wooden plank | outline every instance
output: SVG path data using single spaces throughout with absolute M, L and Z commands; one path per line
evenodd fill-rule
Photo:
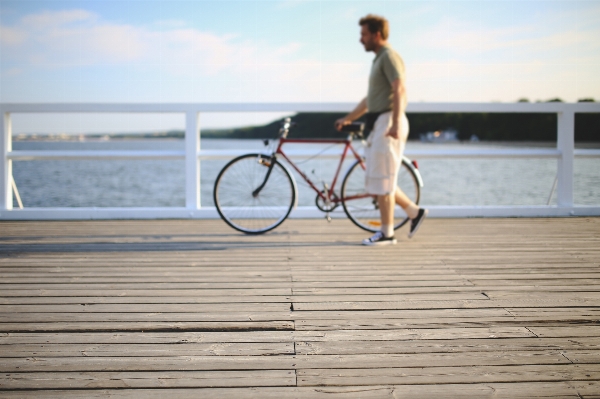
M 334 296 L 256 296 L 246 295 L 224 296 L 207 296 L 163 297 L 156 296 L 148 297 L 108 297 L 104 296 L 96 297 L 90 301 L 90 297 L 66 297 L 0 298 L 0 312 L 3 308 L 2 305 L 53 304 L 79 304 L 83 303 L 90 304 L 110 304 L 114 303 L 123 304 L 167 304 L 171 303 L 184 304 L 217 303 L 270 303 L 298 301 L 303 302 L 345 301 L 376 302 L 396 300 L 398 295 L 364 295 L 358 293 L 354 295 Z M 486 300 L 490 299 L 479 292 L 456 292 L 452 293 L 423 293 L 402 295 L 407 300 L 420 300 L 424 301 L 431 300 Z
M 568 262 L 550 263 L 532 263 L 528 262 L 526 266 L 517 263 L 513 264 L 468 264 L 464 261 L 460 266 L 451 268 L 459 275 L 468 274 L 501 274 L 506 273 L 515 274 L 524 273 L 522 274 L 537 273 L 546 273 L 559 274 L 569 278 L 580 273 L 598 273 L 596 262 L 580 262 L 566 261 Z
M 594 351 L 600 350 L 600 337 L 581 337 L 577 338 L 512 338 L 504 339 L 466 338 L 434 340 L 394 341 L 374 341 L 370 340 L 354 341 L 352 346 L 345 341 L 295 341 L 296 354 L 319 355 L 334 354 L 338 355 L 351 354 L 391 354 L 396 353 L 401 354 L 424 353 L 454 353 L 484 351 L 503 353 L 510 351 L 523 351 L 552 350 L 567 351 L 571 350 Z
M 127 357 L 40 357 L 20 359 L 0 359 L 0 373 L 30 372 L 119 371 L 167 371 L 232 370 L 248 370 L 303 369 L 344 369 L 367 368 L 376 369 L 393 367 L 398 368 L 449 367 L 473 366 L 542 365 L 571 364 L 559 351 L 546 351 L 510 352 L 503 354 L 488 352 L 468 352 L 456 354 L 441 353 L 360 355 L 278 356 L 195 356 L 197 355 L 150 357 L 135 356 L 135 351 L 126 350 Z
M 568 307 L 583 306 L 588 307 L 593 306 L 598 302 L 591 299 L 581 298 L 576 298 L 560 300 L 552 298 L 548 299 L 544 298 L 519 298 L 512 300 L 479 300 L 475 301 L 471 300 L 437 301 L 399 301 L 377 302 L 322 302 L 318 303 L 306 302 L 294 302 L 293 306 L 294 310 L 303 311 L 314 311 L 325 310 L 323 311 L 342 310 L 381 310 L 404 309 L 442 309 L 465 308 L 510 308 L 525 307 L 529 308 L 534 307 L 549 307 L 554 308 L 562 306 Z
M 486 292 L 486 295 L 492 300 L 500 300 L 521 299 L 525 298 L 529 299 L 550 300 L 560 299 L 573 300 L 580 298 L 594 300 L 599 304 L 600 296 L 600 292 L 591 292 L 582 290 L 578 292 L 572 291 L 574 292 L 523 292 L 501 291 Z
M 0 390 L 30 389 L 117 388 L 165 388 L 204 387 L 293 386 L 297 384 L 294 370 L 245 370 L 243 371 L 172 371 L 150 372 L 72 372 L 30 373 L 13 373 L 0 375 Z
M 573 363 L 587 363 L 600 364 L 600 350 L 565 350 L 560 353 Z
M 72 277 L 68 276 L 60 277 L 45 277 L 43 282 L 52 283 L 61 283 L 63 284 L 71 282 L 90 283 L 108 283 L 112 284 L 137 282 L 138 283 L 160 283 L 165 282 L 178 283 L 176 282 L 185 283 L 196 282 L 200 283 L 207 282 L 253 282 L 289 282 L 290 275 L 278 277 L 248 276 L 248 277 L 232 275 L 233 276 L 216 276 L 208 278 L 187 276 L 160 276 L 153 277 L 135 276 L 113 277 L 109 276 L 105 277 L 92 276 Z M 36 283 L 40 281 L 38 276 L 33 275 L 28 277 L 7 277 L 3 278 L 3 283 L 14 284 L 21 284 Z
M 310 277 L 324 274 L 332 276 L 337 275 L 343 276 L 349 274 L 370 276 L 377 275 L 416 276 L 425 277 L 431 274 L 458 275 L 454 268 L 429 266 L 425 270 L 421 262 L 419 267 L 404 267 L 400 270 L 392 265 L 388 266 L 377 264 L 366 269 L 359 266 L 341 265 L 334 267 L 320 267 L 309 264 L 305 266 L 290 266 L 274 268 L 261 262 L 257 266 L 249 262 L 240 263 L 236 261 L 234 266 L 223 265 L 216 259 L 214 264 L 191 265 L 187 266 L 171 265 L 166 270 L 163 264 L 151 265 L 96 265 L 92 263 L 86 263 L 84 267 L 80 263 L 40 266 L 38 262 L 29 264 L 0 265 L 0 272 L 11 277 L 29 277 L 34 274 L 43 278 L 61 275 L 66 275 L 74 277 L 88 277 L 92 276 L 115 277 L 129 276 L 132 272 L 140 276 L 148 277 L 177 275 L 181 276 L 212 277 L 226 275 L 234 273 L 246 277 L 267 276 L 288 277 L 293 270 L 294 275 Z M 590 267 L 587 273 L 596 273 L 597 269 Z M 555 269 L 549 269 L 549 272 L 556 274 Z M 517 272 L 523 272 L 523 269 L 516 269 Z
M 595 325 L 593 326 L 580 326 L 558 327 L 549 327 L 537 326 L 530 328 L 531 332 L 542 338 L 553 337 L 596 337 L 600 336 L 600 325 Z
M 431 287 L 365 287 L 361 288 L 361 294 L 378 295 L 400 295 L 420 293 L 439 293 L 462 292 L 485 292 L 488 294 L 497 290 L 501 290 L 514 292 L 525 291 L 546 291 L 555 292 L 564 291 L 591 292 L 600 291 L 600 285 L 575 286 L 571 285 L 555 285 L 550 287 L 529 285 L 510 286 L 509 289 L 495 285 L 488 285 L 486 286 L 453 286 L 445 287 L 441 286 Z M 300 287 L 292 289 L 294 296 L 315 295 L 346 295 L 356 293 L 356 289 L 341 287 L 336 288 L 320 287 Z
M 300 276 L 294 273 L 294 283 L 297 284 L 312 282 L 358 282 L 371 281 L 384 282 L 390 280 L 401 280 L 405 282 L 420 281 L 440 281 L 449 282 L 467 280 L 467 278 L 463 276 L 445 275 L 441 274 L 417 275 L 399 276 L 391 271 L 377 274 L 375 273 L 371 273 L 367 275 L 354 275 L 346 273 L 339 275 L 330 275 L 317 273 L 312 276 Z M 17 279 L 10 279 L 6 282 L 10 282 Z M 600 279 L 600 275 L 596 276 Z
M 272 296 L 279 297 L 292 295 L 291 288 L 253 288 L 249 287 L 245 289 L 221 289 L 217 288 L 207 289 L 102 289 L 72 289 L 71 285 L 61 288 L 53 289 L 49 287 L 42 289 L 13 289 L 0 285 L 2 289 L 0 296 L 1 303 L 5 303 L 12 298 L 28 298 L 44 297 L 46 301 L 53 297 L 65 298 L 76 298 L 80 297 L 93 298 L 111 298 L 115 297 L 122 298 L 160 298 L 167 301 L 172 298 L 199 297 L 252 296 Z
M 585 380 L 596 381 L 600 379 L 600 365 L 596 364 L 575 365 L 570 364 L 566 365 L 544 365 L 453 367 L 403 368 L 357 369 L 297 369 L 298 386 L 319 386 L 368 385 L 385 385 L 426 384 L 435 381 L 442 384 L 498 382 L 561 381 Z
M 472 318 L 515 316 L 503 308 L 476 308 L 470 309 L 462 308 L 446 308 L 444 309 L 393 309 L 379 310 L 357 311 L 300 311 L 296 310 L 292 313 L 295 320 L 361 320 L 373 318 L 374 319 L 413 319 L 421 317 L 424 318 L 447 318 L 451 317 L 467 319 Z
M 592 397 L 578 395 L 577 389 L 585 393 L 583 384 L 591 385 L 595 382 L 522 382 L 517 383 L 455 384 L 439 384 L 388 386 L 306 387 L 272 387 L 236 388 L 169 389 L 169 394 L 173 397 L 184 399 L 195 399 L 199 397 L 206 399 L 234 398 L 239 399 L 286 399 L 290 398 L 319 399 L 325 397 L 335 399 L 359 398 L 368 399 L 404 399 L 427 398 L 462 399 L 466 398 L 487 399 L 530 399 L 535 398 L 558 399 L 577 399 Z M 42 394 L 45 399 L 65 399 L 86 397 L 92 399 L 109 397 L 117 399 L 135 397 L 153 399 L 164 399 L 165 390 L 138 389 L 134 390 L 89 390 L 35 391 L 3 392 L 3 397 L 10 399 L 16 398 L 20 399 L 37 398 Z
M 207 313 L 161 313 L 149 312 L 145 313 L 141 312 L 131 313 L 100 313 L 96 312 L 82 313 L 57 313 L 53 312 L 39 313 L 0 313 L 0 323 L 30 323 L 34 322 L 43 323 L 84 322 L 160 322 L 170 321 L 171 322 L 254 322 L 277 321 L 289 321 L 293 319 L 290 311 L 284 312 L 233 312 Z
M 600 399 L 600 383 L 597 381 L 573 381 L 566 383 L 575 390 L 579 394 L 579 398 L 590 399 Z
M 474 278 L 468 280 L 476 286 L 488 286 L 492 285 L 496 287 L 533 285 L 537 287 L 567 286 L 565 285 L 582 286 L 584 287 L 592 285 L 594 286 L 600 284 L 600 277 L 594 278 L 578 278 L 574 277 L 570 278 L 560 278 L 558 277 L 554 279 L 537 279 L 533 278 L 529 279 L 505 279 L 501 278 L 494 280 Z
M 535 337 L 527 328 L 521 327 L 510 327 L 498 326 L 500 327 L 478 328 L 456 328 L 452 327 L 440 329 L 431 329 L 427 328 L 415 329 L 375 330 L 344 330 L 322 331 L 293 331 L 292 334 L 297 341 L 386 341 L 391 340 L 395 341 L 410 340 L 458 339 L 463 338 L 498 338 Z
M 87 357 L 117 357 L 121 356 L 144 357 L 152 357 L 163 356 L 167 357 L 184 356 L 261 356 L 294 355 L 294 342 L 180 342 L 165 344 L 83 344 L 58 344 L 57 343 L 0 345 L 2 358 L 37 357 L 62 357 L 66 358 Z
M 51 344 L 55 343 L 72 344 L 136 344 L 140 343 L 155 344 L 172 344 L 208 342 L 216 343 L 233 342 L 294 342 L 294 336 L 292 331 L 248 331 L 241 333 L 217 332 L 114 332 L 48 333 L 0 333 L 0 345 L 5 344 Z
M 479 281 L 488 280 L 546 280 L 563 279 L 570 280 L 570 278 L 558 273 L 507 273 L 504 271 L 501 273 L 496 273 L 491 275 L 487 274 L 477 274 L 459 273 L 460 277 L 470 280 L 475 280 Z M 569 276 L 578 279 L 596 279 L 600 278 L 600 272 L 598 271 L 591 273 L 585 273 L 569 274 Z
M 118 332 L 112 333 L 6 333 L 0 334 L 0 344 L 63 343 L 88 343 L 92 344 L 111 343 L 166 343 L 189 342 L 269 342 L 310 341 L 314 342 L 327 341 L 390 341 L 476 338 L 515 338 L 536 337 L 525 327 L 491 327 L 489 328 L 460 328 L 426 329 L 376 330 L 303 331 L 257 331 L 235 332 L 176 332 L 122 333 Z
M 354 301 L 361 302 L 382 302 L 395 301 L 399 300 L 399 295 L 368 295 L 357 292 L 353 295 L 334 295 L 323 296 L 317 295 L 303 296 L 292 295 L 292 301 L 305 303 L 310 302 L 350 302 Z M 455 292 L 447 293 L 427 293 L 407 294 L 401 295 L 401 300 L 410 301 L 429 301 L 452 300 L 490 300 L 479 292 Z
M 326 320 L 321 319 L 313 320 L 295 320 L 295 330 L 325 330 L 388 329 L 421 328 L 473 327 L 506 326 L 523 326 L 527 327 L 536 326 L 552 326 L 579 325 L 582 323 L 594 323 L 589 320 L 589 316 L 573 316 L 564 314 L 563 316 L 527 317 L 520 318 L 508 316 L 501 317 L 467 318 L 437 318 L 393 319 L 389 318 L 383 319 L 372 319 Z
M 581 315 L 589 317 L 591 321 L 595 321 L 600 315 L 600 307 L 558 307 L 556 308 L 507 308 L 506 311 L 510 312 L 510 314 L 520 317 L 542 316 L 547 315 L 553 315 L 570 314 Z
M 402 288 L 421 287 L 451 287 L 474 286 L 468 280 L 436 281 L 425 280 L 419 281 L 388 280 L 386 281 L 362 281 L 346 282 L 326 281 L 296 282 L 282 281 L 278 282 L 248 281 L 175 282 L 147 282 L 107 283 L 103 282 L 93 283 L 82 283 L 75 281 L 68 283 L 55 283 L 47 282 L 40 284 L 37 280 L 26 283 L 9 284 L 0 282 L 1 291 L 13 289 L 20 290 L 24 289 L 55 290 L 69 290 L 73 289 L 82 290 L 102 290 L 106 289 L 113 290 L 140 290 L 145 291 L 157 289 L 174 289 L 178 290 L 197 289 L 253 289 L 280 288 L 289 289 L 289 287 L 298 288 L 310 287 L 357 288 L 365 288 L 398 287 Z
M 81 304 L 60 304 L 46 305 L 42 304 L 32 305 L 0 305 L 0 313 L 43 313 L 47 312 L 90 313 L 135 313 L 146 312 L 201 313 L 208 313 L 225 312 L 233 310 L 237 312 L 255 312 L 260 309 L 261 312 L 283 312 L 290 309 L 290 301 L 278 303 L 258 302 L 251 303 L 243 302 L 237 302 L 233 304 L 221 303 L 203 303 L 183 304 L 179 303 L 169 304 L 162 303 L 156 304 L 89 304 L 85 303 Z
M 75 322 L 43 322 L 36 321 L 28 323 L 0 323 L 0 332 L 70 332 L 85 332 L 142 331 L 146 332 L 165 331 L 235 331 L 243 332 L 246 331 L 273 331 L 277 330 L 290 331 L 295 329 L 294 321 L 264 321 L 260 322 L 246 321 L 211 321 L 207 322 L 195 321 L 155 321 L 135 322 L 129 321 L 115 322 L 97 321 L 87 322 L 83 321 Z
M 259 281 L 245 282 L 194 282 L 166 283 L 162 282 L 152 283 L 139 283 L 135 282 L 127 283 L 80 283 L 75 281 L 71 283 L 45 283 L 41 284 L 37 282 L 14 284 L 7 284 L 0 282 L 0 287 L 2 291 L 27 289 L 32 290 L 41 290 L 42 293 L 47 292 L 58 291 L 59 294 L 62 291 L 67 292 L 71 290 L 81 290 L 85 291 L 92 290 L 110 290 L 123 292 L 130 291 L 140 291 L 147 292 L 153 290 L 175 290 L 179 291 L 184 290 L 203 289 L 233 289 L 238 290 L 267 289 L 282 289 L 289 290 L 290 282 L 263 282 Z
M 267 296 L 233 295 L 231 296 L 195 296 L 173 297 L 162 297 L 156 296 L 138 297 L 134 296 L 124 297 L 108 297 L 104 296 L 90 297 L 20 297 L 0 298 L 0 308 L 4 305 L 47 305 L 54 304 L 58 305 L 81 304 L 91 305 L 104 304 L 208 304 L 212 303 L 217 304 L 233 303 L 231 304 L 246 303 L 286 303 L 289 305 L 292 300 L 292 296 Z

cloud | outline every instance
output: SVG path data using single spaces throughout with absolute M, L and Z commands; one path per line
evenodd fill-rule
M 552 21 L 559 16 L 552 14 L 530 21 L 526 24 L 500 27 L 492 27 L 476 25 L 471 21 L 447 17 L 443 18 L 434 26 L 426 32 L 420 33 L 411 39 L 420 46 L 429 49 L 430 53 L 438 57 L 442 54 L 452 56 L 468 56 L 473 58 L 494 55 L 505 58 L 508 50 L 510 58 L 533 59 L 537 57 L 547 57 L 549 53 L 553 57 L 564 59 L 565 55 L 574 56 L 578 48 L 583 48 L 596 50 L 600 49 L 600 27 L 596 24 L 592 26 L 587 23 L 592 15 L 600 17 L 600 11 L 593 9 L 583 15 L 580 10 L 570 10 L 560 17 L 562 21 L 569 21 L 562 24 L 552 25 Z M 579 25 L 570 25 L 570 21 L 577 21 Z M 557 26 L 561 29 L 549 29 L 549 26 Z
M 302 43 L 291 43 L 276 48 L 265 43 L 256 43 L 241 40 L 233 35 L 219 35 L 190 28 L 181 28 L 181 21 L 160 21 L 161 29 L 154 30 L 150 28 L 104 21 L 98 15 L 82 10 L 47 12 L 25 16 L 13 26 L 1 26 L 2 50 L 5 62 L 25 63 L 40 67 L 59 66 L 120 65 L 143 65 L 155 67 L 176 75 L 190 73 L 212 75 L 227 71 L 238 71 L 242 65 L 279 66 L 294 64 L 296 72 L 303 65 L 306 73 L 310 73 L 315 60 L 303 60 L 298 54 L 302 47 Z M 289 77 L 290 70 L 278 73 L 273 67 L 268 73 Z
M 14 68 L 10 68 L 4 71 L 2 71 L 2 75 L 8 77 L 13 77 L 21 75 L 23 72 L 23 70 L 19 68 L 13 67 Z
M 63 11 L 45 11 L 40 13 L 27 15 L 21 19 L 21 25 L 26 28 L 33 30 L 44 30 L 48 28 L 56 27 L 77 22 L 88 21 L 95 18 L 95 15 L 85 10 L 67 10 Z
M 68 10 L 27 15 L 9 26 L 1 26 L 2 38 L 1 42 L 3 77 L 8 77 L 6 70 L 18 66 L 36 80 L 45 74 L 66 70 L 77 71 L 79 76 L 86 71 L 93 71 L 93 80 L 106 79 L 104 87 L 96 89 L 96 93 L 113 90 L 115 98 L 123 98 L 123 93 L 154 93 L 143 98 L 162 102 L 166 97 L 172 101 L 312 101 L 323 98 L 324 80 L 339 79 L 351 79 L 363 70 L 359 68 L 345 68 L 336 71 L 332 66 L 324 64 L 321 59 L 302 55 L 305 45 L 298 41 L 275 46 L 264 40 L 249 40 L 232 34 L 218 34 L 184 26 L 178 21 L 166 21 L 140 26 L 103 20 L 99 15 L 83 10 Z M 81 81 L 79 98 L 88 98 L 93 91 L 83 88 L 93 84 Z M 107 80 L 113 70 L 119 70 L 125 81 Z M 347 87 L 332 95 L 349 96 Z M 107 94 L 96 95 L 92 98 L 106 98 Z M 2 96 L 11 96 L 6 89 Z M 351 91 L 360 90 L 352 87 Z
M 23 30 L 0 26 L 0 43 L 4 46 L 17 46 L 25 42 L 27 35 L 26 31 Z
M 186 26 L 187 26 L 187 22 L 183 20 L 175 19 L 167 19 L 165 20 L 155 21 L 155 25 L 162 28 L 182 28 Z
M 127 62 L 137 59 L 147 51 L 144 32 L 137 28 L 126 25 L 119 25 L 100 22 L 95 14 L 82 10 L 68 10 L 70 11 L 44 12 L 25 16 L 13 26 L 2 26 L 2 49 L 4 61 L 37 65 L 86 65 L 105 62 L 112 63 Z M 4 31 L 9 31 L 8 40 L 4 40 Z

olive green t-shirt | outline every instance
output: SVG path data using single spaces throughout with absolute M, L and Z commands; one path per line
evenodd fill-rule
M 367 108 L 369 112 L 380 112 L 388 110 L 392 108 L 393 101 L 392 82 L 397 79 L 405 80 L 405 67 L 402 59 L 389 45 L 385 45 L 380 50 L 373 61 L 369 80 L 369 84 L 367 98 Z

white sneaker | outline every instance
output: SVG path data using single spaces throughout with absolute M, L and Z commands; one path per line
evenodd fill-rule
M 364 245 L 370 246 L 393 245 L 397 243 L 397 242 L 394 236 L 386 238 L 383 233 L 384 232 L 378 231 L 371 237 L 362 241 L 363 246 Z

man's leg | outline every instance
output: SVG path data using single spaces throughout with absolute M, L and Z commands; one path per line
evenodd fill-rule
M 419 228 L 423 220 L 428 214 L 428 209 L 421 208 L 412 201 L 397 187 L 394 196 L 395 201 L 398 205 L 402 207 L 405 212 L 411 220 L 410 230 L 408 237 L 412 238 Z
M 378 195 L 377 198 L 382 223 L 381 227 L 381 231 L 377 232 L 370 238 L 363 240 L 363 245 L 383 245 L 396 244 L 396 240 L 394 237 L 394 208 L 395 204 L 394 199 L 394 193 L 386 195 Z
M 408 197 L 405 193 L 400 190 L 397 186 L 394 195 L 395 203 L 399 205 L 405 212 L 410 219 L 413 219 L 417 217 L 419 212 L 419 207 L 412 201 Z M 393 207 L 392 209 L 392 215 L 393 213 Z
M 381 195 L 377 196 L 381 219 L 381 230 L 386 237 L 392 237 L 394 234 L 394 208 L 395 204 L 394 199 L 394 194 L 390 194 L 386 195 Z

